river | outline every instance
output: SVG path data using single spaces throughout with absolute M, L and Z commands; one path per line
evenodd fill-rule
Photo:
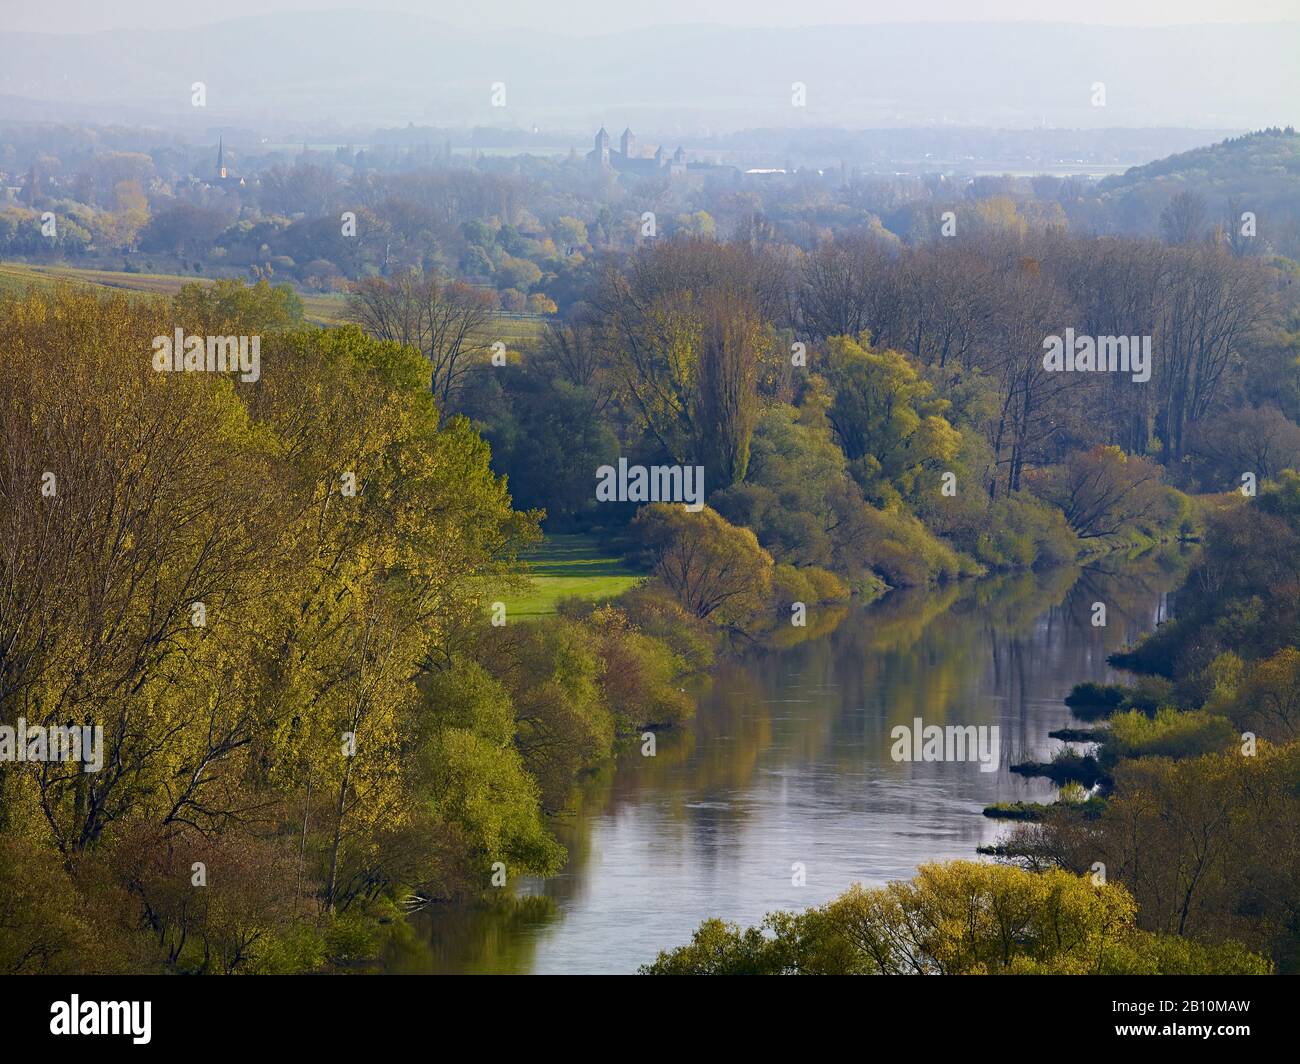
M 1004 827 L 981 814 L 989 803 L 1053 798 L 1052 785 L 1010 774 L 1007 766 L 1025 758 L 1046 759 L 1061 745 L 1047 734 L 1073 720 L 1062 699 L 1076 682 L 1117 680 L 1106 655 L 1133 642 L 1167 616 L 1185 571 L 1187 555 L 1168 551 L 1134 560 L 1111 556 L 1088 566 L 993 578 L 935 590 L 891 593 L 874 604 L 810 614 L 808 629 L 791 631 L 792 645 L 749 652 L 721 663 L 698 695 L 696 720 L 687 728 L 659 735 L 653 758 L 632 743 L 610 770 L 587 782 L 556 832 L 569 850 L 569 862 L 557 877 L 513 883 L 494 904 L 438 906 L 413 918 L 416 941 L 388 959 L 389 972 L 630 973 L 664 949 L 684 943 L 703 919 L 712 916 L 751 925 L 772 909 L 819 905 L 857 882 L 873 885 L 911 876 L 918 865 L 935 860 L 976 859 L 976 846 L 994 841 Z M 927 724 L 998 726 L 1001 763 L 990 773 L 974 762 L 895 762 L 890 729 L 919 717 Z M 1094 602 L 1107 605 L 1106 626 L 1092 625 Z

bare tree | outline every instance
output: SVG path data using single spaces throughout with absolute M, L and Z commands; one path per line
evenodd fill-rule
M 1234 359 L 1242 348 L 1248 346 L 1271 319 L 1275 300 L 1266 273 L 1251 259 L 1236 259 L 1224 248 L 1202 247 L 1176 250 L 1166 272 L 1154 346 L 1159 388 L 1157 425 L 1163 444 L 1164 463 L 1181 461 L 1184 455 L 1188 428 L 1207 414 Z
M 1202 195 L 1185 189 L 1175 195 L 1161 213 L 1160 226 L 1162 234 L 1168 243 L 1176 245 L 1192 244 L 1202 240 L 1206 231 L 1206 203 Z
M 368 278 L 357 283 L 347 301 L 347 317 L 375 337 L 415 348 L 431 363 L 430 389 L 439 403 L 440 415 L 445 418 L 452 399 L 476 356 L 487 348 L 487 326 L 491 319 L 491 295 L 460 282 L 444 283 L 438 277 L 409 270 L 390 278 Z
M 1053 284 L 1041 275 L 1038 260 L 1026 257 L 1006 282 L 1003 308 L 997 323 L 996 355 L 990 368 L 998 375 L 1001 403 L 992 441 L 996 468 L 989 486 L 990 497 L 997 497 L 999 482 L 998 468 L 1005 469 L 1004 491 L 1009 494 L 1020 490 L 1023 471 L 1032 451 L 1053 436 L 1060 429 L 1057 413 L 1068 388 L 1087 385 L 1086 376 L 1046 372 L 1042 359 L 1044 336 L 1059 330 L 1063 321 L 1068 320 L 1068 306 Z
M 805 259 L 799 298 L 802 326 L 814 340 L 838 335 L 857 337 L 865 330 L 869 332 L 874 346 L 891 346 L 886 327 L 892 310 L 896 277 L 894 255 L 886 243 L 868 234 L 852 234 L 822 244 Z

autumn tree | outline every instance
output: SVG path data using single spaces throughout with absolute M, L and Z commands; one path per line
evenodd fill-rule
M 689 512 L 682 505 L 658 503 L 641 508 L 632 528 L 653 562 L 656 574 L 688 611 L 702 619 L 712 619 L 725 624 L 743 625 L 766 603 L 770 587 L 773 561 L 749 529 L 732 526 L 708 506 L 698 512 Z
M 1060 508 L 1070 526 L 1081 540 L 1116 534 L 1158 514 L 1165 496 L 1160 465 L 1139 456 L 1126 455 L 1119 447 L 1109 446 L 1073 453 L 1059 466 L 1037 472 L 1030 479 L 1031 488 L 1042 498 Z

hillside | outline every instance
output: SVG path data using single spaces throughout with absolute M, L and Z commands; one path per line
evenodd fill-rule
M 1263 130 L 1170 156 L 1105 179 L 1098 185 L 1102 200 L 1136 231 L 1156 232 L 1160 212 L 1178 192 L 1188 191 L 1203 197 L 1210 225 L 1246 210 L 1256 214 L 1259 236 L 1271 244 L 1286 243 L 1300 224 L 1300 134 L 1292 127 Z

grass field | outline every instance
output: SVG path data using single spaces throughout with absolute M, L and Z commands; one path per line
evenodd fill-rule
M 20 263 L 0 263 L 0 290 L 23 290 L 30 286 L 51 288 L 59 279 L 146 294 L 174 295 L 186 283 L 190 283 L 201 278 L 161 274 L 131 273 L 60 266 L 35 265 Z
M 174 295 L 186 284 L 210 282 L 211 278 L 192 275 L 137 273 L 80 268 L 61 265 L 39 265 L 0 261 L 0 293 L 26 290 L 29 286 L 52 287 L 59 279 L 145 295 Z M 539 317 L 517 316 L 503 313 L 493 317 L 490 327 L 491 337 L 485 337 L 485 343 L 500 339 L 510 346 L 533 340 L 542 333 L 545 320 Z M 307 322 L 318 325 L 336 325 L 343 321 L 346 300 L 343 294 L 299 293 Z
M 530 591 L 505 599 L 507 620 L 554 615 L 558 601 L 564 598 L 576 597 L 603 602 L 613 599 L 645 578 L 646 574 L 629 568 L 621 558 L 610 555 L 596 537 L 584 535 L 553 535 L 525 555 L 524 559 L 528 564 L 533 587 Z
M 196 275 L 184 275 L 137 273 L 80 268 L 60 265 L 36 265 L 20 263 L 0 263 L 0 290 L 23 290 L 29 286 L 49 287 L 59 280 L 65 280 L 148 295 L 176 295 L 184 284 L 207 283 L 212 279 Z M 342 320 L 345 302 L 343 295 L 300 293 L 306 319 L 316 324 L 336 324 Z

